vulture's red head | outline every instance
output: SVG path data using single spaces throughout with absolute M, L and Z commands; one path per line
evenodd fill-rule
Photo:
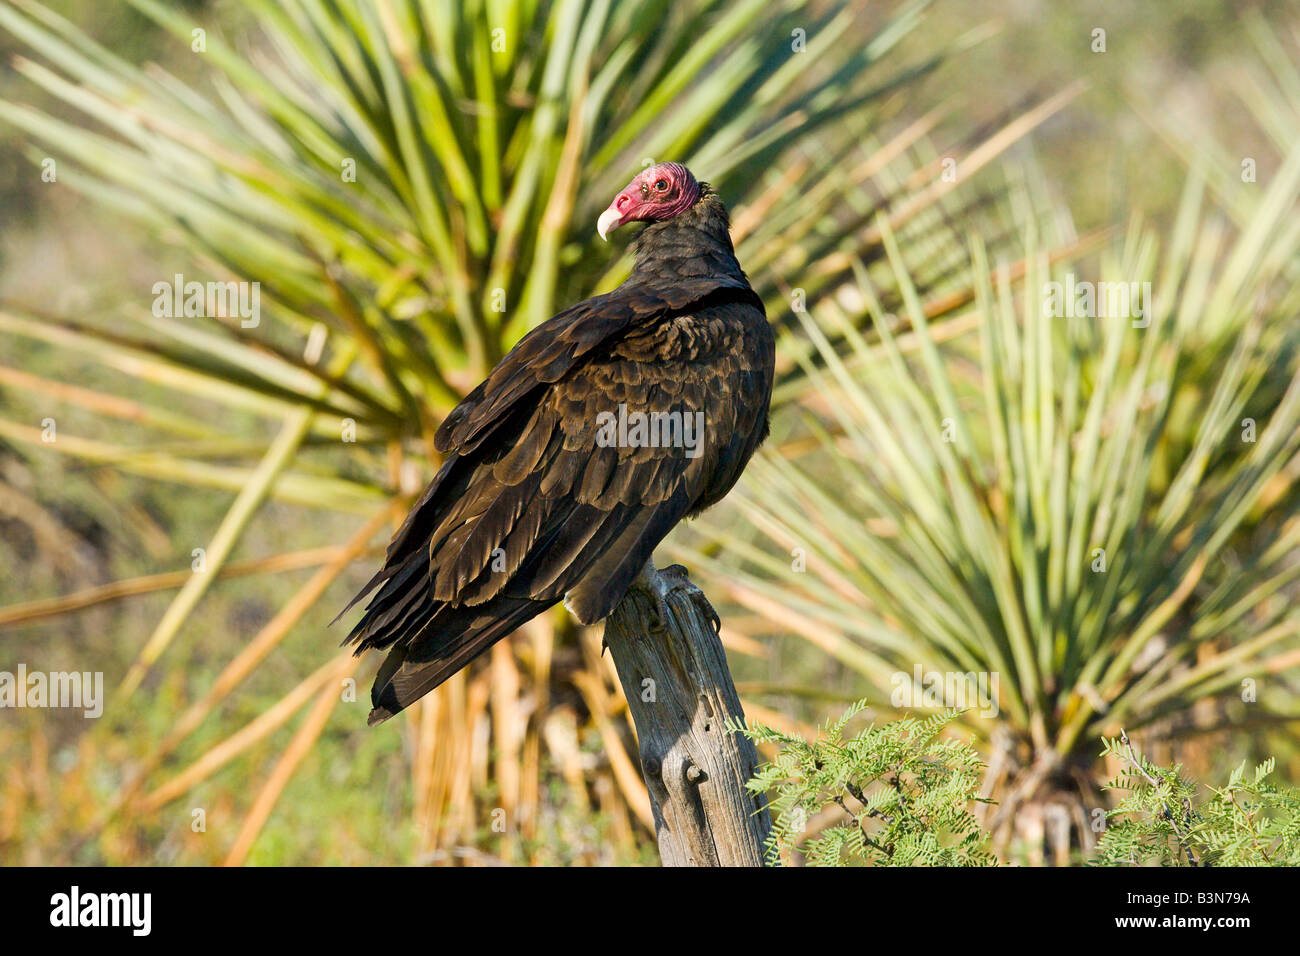
M 701 187 L 687 167 L 679 163 L 668 162 L 658 164 L 644 170 L 625 187 L 598 219 L 597 230 L 602 239 L 606 239 L 609 232 L 626 223 L 637 221 L 660 222 L 670 219 L 692 207 L 700 199 Z

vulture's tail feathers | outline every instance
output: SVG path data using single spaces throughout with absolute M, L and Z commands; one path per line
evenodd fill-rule
M 392 648 L 378 671 L 372 689 L 372 708 L 367 723 L 372 726 L 385 721 L 440 685 L 478 655 L 522 624 L 553 605 L 555 601 L 538 601 L 525 598 L 500 598 L 481 606 L 442 606 L 429 625 L 429 629 L 415 648 L 400 644 Z M 430 654 L 426 660 L 417 659 Z

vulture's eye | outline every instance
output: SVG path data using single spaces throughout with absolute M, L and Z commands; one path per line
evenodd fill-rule
M 665 191 L 668 187 L 668 183 L 665 179 L 661 179 L 655 182 L 655 189 L 661 192 Z

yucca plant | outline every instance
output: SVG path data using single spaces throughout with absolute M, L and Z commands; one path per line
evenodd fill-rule
M 1077 315 L 1073 297 L 1059 313 L 1053 293 L 1083 279 L 1048 265 L 1032 232 L 1024 238 L 1030 273 L 1020 293 L 973 236 L 969 268 L 978 293 L 966 333 L 940 342 L 910 284 L 902 253 L 884 226 L 896 281 L 906 292 L 903 317 L 887 314 L 865 269 L 859 287 L 874 312 L 876 342 L 858 334 L 832 301 L 800 318 L 818 349 L 798 413 L 789 414 L 771 452 L 756 459 L 735 507 L 763 534 L 748 546 L 749 571 L 725 578 L 733 601 L 818 645 L 859 678 L 858 687 L 882 710 L 954 705 L 941 694 L 929 702 L 913 673 L 970 675 L 991 681 L 993 706 L 964 715 L 992 743 L 990 791 L 999 804 L 988 822 L 1004 849 L 1017 837 L 1035 841 L 1029 858 L 1066 860 L 1071 849 L 1091 847 L 1090 811 L 1103 805 L 1095 786 L 1093 740 L 1122 726 L 1163 734 L 1230 726 L 1260 704 L 1259 687 L 1300 665 L 1300 619 L 1286 595 L 1296 580 L 1300 530 L 1291 495 L 1300 457 L 1299 270 L 1300 145 L 1294 140 L 1237 233 L 1204 201 L 1204 176 L 1192 176 L 1177 219 L 1164 241 L 1138 223 L 1099 260 L 1102 282 L 1151 284 L 1146 304 L 1116 315 Z M 823 329 L 848 337 L 855 347 L 848 359 L 831 346 Z M 911 322 L 909 352 L 896 331 L 900 318 Z M 727 538 L 728 562 L 743 546 Z
M 680 158 L 714 183 L 736 212 L 735 237 L 775 320 L 792 329 L 782 361 L 785 378 L 798 381 L 809 345 L 790 318 L 788 294 L 813 303 L 842 295 L 859 262 L 879 269 L 888 226 L 915 248 L 930 320 L 952 314 L 975 294 L 959 266 L 963 241 L 954 221 L 988 221 L 990 243 L 1007 234 L 1007 186 L 975 174 L 1070 99 L 1068 90 L 937 148 L 941 112 L 903 114 L 906 93 L 976 35 L 919 62 L 900 62 L 895 47 L 919 24 L 925 2 L 904 3 L 885 18 L 806 2 L 418 2 L 414 0 L 243 0 L 252 31 L 244 44 L 158 0 L 130 1 L 196 57 L 202 87 L 127 61 L 34 0 L 0 6 L 0 25 L 24 50 L 15 67 L 63 108 L 52 113 L 20 101 L 0 102 L 0 118 L 26 135 L 36 172 L 57 157 L 57 179 L 172 244 L 189 280 L 257 284 L 264 316 L 256 323 L 201 301 L 208 318 L 153 312 L 156 293 L 89 315 L 0 308 L 0 331 L 122 375 L 106 389 L 0 368 L 5 386 L 26 397 L 65 403 L 106 423 L 96 435 L 63 433 L 51 444 L 28 422 L 0 416 L 0 437 L 35 454 L 64 453 L 100 467 L 235 497 L 203 550 L 202 573 L 163 574 L 6 609 L 0 622 L 13 626 L 132 594 L 180 588 L 118 686 L 107 728 L 175 650 L 206 594 L 227 576 L 309 567 L 317 570 L 196 696 L 180 694 L 181 715 L 143 750 L 95 811 L 72 821 L 90 837 L 112 819 L 144 822 L 307 712 L 258 793 L 225 860 L 245 860 L 290 778 L 326 727 L 357 662 L 321 653 L 287 694 L 249 719 L 230 714 L 232 699 L 319 602 L 342 603 L 336 579 L 367 553 L 435 464 L 429 437 L 439 420 L 523 331 L 561 306 L 616 283 L 629 264 L 595 241 L 591 222 L 612 193 L 648 160 Z M 417 860 L 441 859 L 480 840 L 493 807 L 520 825 L 490 839 L 494 855 L 526 859 L 536 844 L 545 788 L 561 781 L 575 805 L 603 812 L 623 849 L 651 824 L 615 680 L 593 634 L 574 634 L 561 618 L 544 620 L 408 715 Z M 233 561 L 256 516 L 276 503 L 366 518 L 347 544 Z M 865 301 L 849 305 L 854 321 L 868 321 Z M 208 409 L 200 421 L 173 395 Z M 962 158 L 961 177 L 946 176 L 953 155 Z M 604 752 L 591 773 L 585 749 Z

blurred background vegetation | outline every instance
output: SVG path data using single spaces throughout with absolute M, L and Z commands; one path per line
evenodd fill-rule
M 1108 768 L 1097 740 L 1124 725 L 1155 756 L 1207 776 L 1272 753 L 1282 780 L 1300 781 L 1295 494 L 1300 417 L 1295 318 L 1300 299 L 1300 13 L 1294 4 L 652 2 L 134 0 L 0 3 L 0 559 L 0 670 L 103 670 L 111 702 L 99 722 L 58 710 L 0 712 L 0 861 L 29 863 L 646 864 L 656 859 L 626 706 L 598 637 L 557 612 L 530 625 L 391 726 L 364 728 L 371 662 L 342 655 L 328 621 L 367 576 L 403 506 L 435 470 L 431 430 L 518 336 L 562 306 L 618 283 L 629 267 L 625 244 L 595 241 L 594 217 L 646 160 L 681 159 L 717 187 L 731 208 L 739 255 L 781 336 L 773 438 L 731 499 L 669 540 L 723 613 L 725 640 L 748 716 L 800 733 L 862 697 L 888 719 L 892 674 L 923 669 L 1000 672 L 1000 716 L 965 721 L 990 767 L 988 826 L 1005 861 L 1067 864 L 1087 854 Z M 1157 306 L 1150 326 L 1042 317 L 1039 289 L 1069 271 L 1089 280 L 1151 281 Z M 263 321 L 153 317 L 154 282 L 187 279 L 261 282 Z M 1093 548 L 1107 548 L 1110 570 L 1090 572 Z M 1255 442 L 1239 438 L 1244 417 L 1259 422 Z

